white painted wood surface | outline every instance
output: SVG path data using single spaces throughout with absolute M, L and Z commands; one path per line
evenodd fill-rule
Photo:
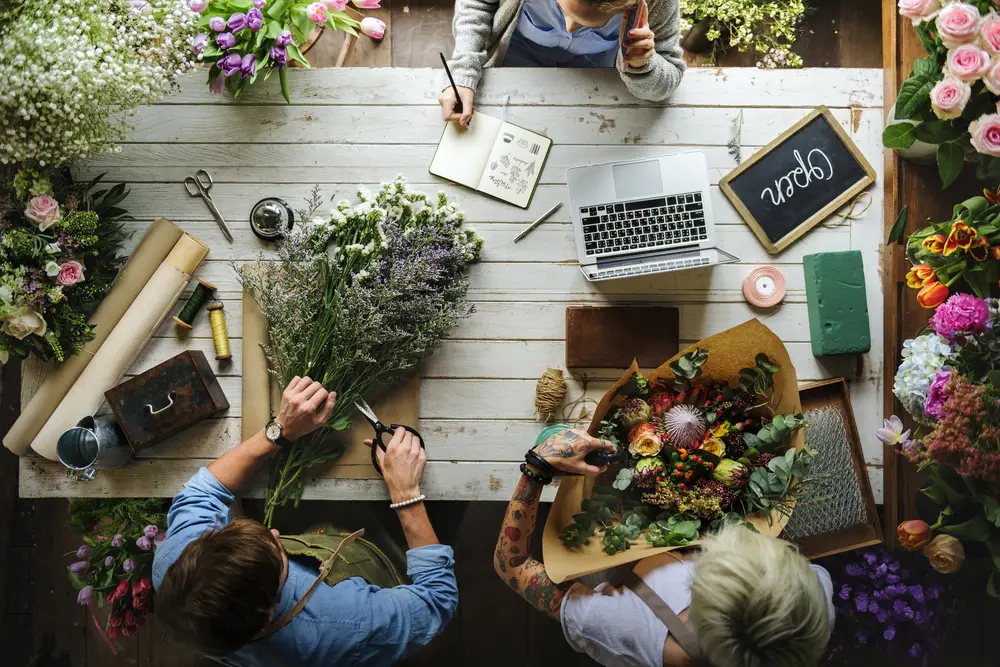
M 138 233 L 157 217 L 166 216 L 210 245 L 212 252 L 198 274 L 218 285 L 229 316 L 233 364 L 215 367 L 232 406 L 226 416 L 203 423 L 144 453 L 131 467 L 102 473 L 85 485 L 65 478 L 59 465 L 33 457 L 22 459 L 20 487 L 23 496 L 171 496 L 197 468 L 238 443 L 242 346 L 239 288 L 228 261 L 253 258 L 271 248 L 251 234 L 246 218 L 253 203 L 263 196 L 280 196 L 297 207 L 314 184 L 322 185 L 324 195 L 351 198 L 360 183 L 372 187 L 401 173 L 425 192 L 442 190 L 459 200 L 468 220 L 486 240 L 483 262 L 473 268 L 470 295 L 477 309 L 422 368 L 420 429 L 428 438 L 427 495 L 438 499 L 507 500 L 518 475 L 516 463 L 539 431 L 532 410 L 535 380 L 546 367 L 564 364 L 564 308 L 574 304 L 655 302 L 679 307 L 681 343 L 689 343 L 757 316 L 784 339 L 802 381 L 847 376 L 877 500 L 881 500 L 881 447 L 873 436 L 881 420 L 883 303 L 878 250 L 882 240 L 882 70 L 836 69 L 765 71 L 754 69 L 692 69 L 671 101 L 650 105 L 630 97 L 614 73 L 577 70 L 489 71 L 479 93 L 480 110 L 548 134 L 555 142 L 530 209 L 524 211 L 432 177 L 426 170 L 442 129 L 437 102 L 441 73 L 430 70 L 371 69 L 291 71 L 294 106 L 285 105 L 274 82 L 253 87 L 241 100 L 207 94 L 200 75 L 184 79 L 180 92 L 134 116 L 133 131 L 117 153 L 100 156 L 76 171 L 83 177 L 105 172 L 109 180 L 127 180 L 132 192 L 125 204 L 137 221 L 130 226 Z M 557 201 L 566 201 L 565 172 L 569 166 L 693 150 L 705 151 L 713 184 L 737 165 L 727 151 L 730 120 L 742 109 L 744 160 L 816 106 L 827 105 L 880 174 L 869 209 L 856 220 L 832 219 L 779 256 L 769 257 L 716 187 L 712 193 L 721 246 L 742 257 L 739 265 L 590 285 L 578 270 L 567 206 L 516 247 L 511 242 L 517 231 Z M 873 347 L 869 354 L 845 358 L 815 358 L 811 353 L 801 260 L 806 253 L 860 248 L 864 256 Z M 129 373 L 139 373 L 189 347 L 214 355 L 204 311 L 189 336 L 179 337 L 173 324 L 164 324 Z M 786 276 L 789 294 L 780 308 L 758 312 L 743 301 L 739 285 L 751 267 L 763 263 L 778 265 Z M 207 168 L 216 180 L 212 196 L 235 232 L 235 243 L 227 244 L 202 202 L 185 194 L 181 180 L 198 168 Z M 381 481 L 320 479 L 306 485 L 305 498 L 385 498 Z M 605 370 L 588 372 L 587 395 L 598 398 L 616 376 Z M 583 393 L 582 377 L 570 382 L 569 397 Z

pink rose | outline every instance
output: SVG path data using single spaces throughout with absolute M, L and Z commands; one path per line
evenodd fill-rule
M 379 40 L 383 38 L 386 30 L 386 24 L 382 21 L 373 17 L 365 17 L 360 23 L 360 28 L 361 32 L 372 39 Z
M 24 213 L 25 217 L 38 224 L 39 231 L 45 231 L 55 223 L 61 219 L 61 214 L 58 202 L 51 195 L 45 195 L 31 198 L 28 205 Z
M 981 117 L 969 125 L 972 146 L 980 153 L 1000 158 L 1000 114 L 989 114 Z
M 986 50 L 995 55 L 1000 54 L 1000 16 L 996 12 L 992 12 L 982 20 L 980 31 L 980 41 L 982 45 Z
M 898 5 L 900 14 L 905 17 L 910 19 L 916 25 L 924 21 L 934 18 L 940 10 L 940 0 L 899 0 Z
M 990 67 L 991 59 L 989 53 L 979 46 L 970 44 L 963 44 L 949 51 L 947 58 L 947 70 L 956 77 L 964 81 L 973 82 L 982 78 Z
M 326 6 L 328 10 L 341 12 L 345 10 L 348 4 L 348 0 L 322 0 L 324 5 Z
M 947 120 L 958 118 L 964 110 L 971 96 L 971 85 L 953 76 L 947 76 L 931 90 L 931 98 L 932 108 L 938 119 Z
M 59 265 L 59 271 L 57 275 L 57 282 L 61 285 L 69 287 L 76 284 L 84 280 L 84 266 L 79 262 L 75 260 L 67 260 Z
M 995 61 L 988 72 L 983 76 L 983 81 L 986 88 L 995 95 L 1000 95 L 1000 59 L 995 59 Z
M 960 45 L 973 42 L 978 34 L 981 21 L 979 9 L 972 5 L 960 2 L 946 5 L 937 16 L 937 28 L 944 45 L 950 49 Z
M 327 6 L 322 2 L 314 2 L 306 7 L 307 17 L 313 22 L 320 25 L 326 23 L 328 16 Z

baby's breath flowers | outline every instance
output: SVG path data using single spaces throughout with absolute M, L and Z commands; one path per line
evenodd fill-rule
M 75 162 L 112 148 L 114 141 L 124 138 L 126 114 L 139 105 L 152 103 L 175 87 L 177 76 L 194 66 L 190 43 L 197 17 L 183 0 L 151 0 L 139 3 L 122 0 L 49 0 L 19 4 L 0 11 L 0 162 L 32 164 L 47 167 Z
M 795 68 L 803 66 L 801 57 L 791 52 L 807 8 L 805 0 L 680 0 L 683 31 L 704 20 L 710 21 L 706 38 L 712 41 L 722 40 L 721 49 L 731 47 L 743 52 L 754 50 L 759 56 L 759 66 L 770 68 Z

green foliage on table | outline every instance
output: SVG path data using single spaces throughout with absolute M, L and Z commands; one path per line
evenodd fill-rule
M 649 525 L 644 538 L 654 547 L 683 546 L 697 540 L 700 534 L 701 520 L 696 517 L 685 519 L 676 516 L 672 516 L 664 520 L 660 519 Z
M 745 433 L 744 438 L 746 445 L 760 453 L 769 453 L 786 444 L 788 439 L 792 432 L 807 425 L 804 416 L 800 414 L 775 415 L 770 422 L 761 427 L 757 434 Z
M 742 501 L 748 513 L 760 511 L 768 513 L 775 511 L 786 516 L 790 516 L 796 502 L 801 496 L 800 492 L 811 479 L 807 476 L 809 466 L 819 453 L 806 445 L 800 450 L 790 449 L 770 461 L 766 467 L 756 467 L 750 476 L 748 489 L 751 493 L 744 495 Z
M 708 359 L 708 351 L 705 347 L 696 349 L 680 357 L 668 365 L 675 377 L 673 384 L 675 390 L 679 392 L 687 391 L 691 389 L 693 381 L 702 375 L 704 365 Z

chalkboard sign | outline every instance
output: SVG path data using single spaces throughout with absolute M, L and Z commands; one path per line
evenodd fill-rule
M 720 187 L 769 252 L 777 254 L 875 182 L 875 172 L 844 130 L 826 107 L 819 107 L 720 181 Z

